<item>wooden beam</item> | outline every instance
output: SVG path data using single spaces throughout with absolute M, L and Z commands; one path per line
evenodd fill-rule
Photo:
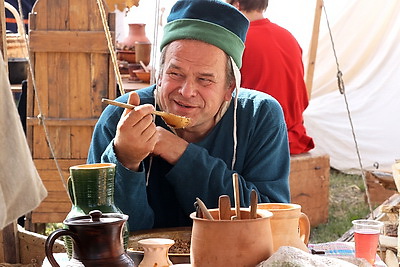
M 1 240 L 0 245 L 1 252 L 0 255 L 2 254 L 4 258 L 0 260 L 3 262 L 10 263 L 10 264 L 19 263 L 19 246 L 17 232 L 18 232 L 16 222 L 13 222 L 7 226 L 3 228 L 3 229 L 0 233 Z
M 316 4 L 314 20 L 312 35 L 312 36 L 310 44 L 309 55 L 308 63 L 306 75 L 306 86 L 308 94 L 308 97 L 310 100 L 314 74 L 316 57 L 319 35 L 320 22 L 322 10 L 323 4 L 324 6 L 323 0 L 316 0 Z
M 7 62 L 8 60 L 7 55 L 7 51 L 6 32 L 5 13 L 5 8 L 4 1 L 0 1 L 0 33 L 2 38 L 0 44 L 0 49 L 3 56 L 4 62 Z M 7 64 L 6 66 L 8 67 Z

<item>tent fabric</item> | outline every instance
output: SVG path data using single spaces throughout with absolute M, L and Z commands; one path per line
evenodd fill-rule
M 336 78 L 337 68 L 329 35 L 325 34 L 319 41 L 310 105 L 304 114 L 306 128 L 309 134 L 314 138 L 316 145 L 316 151 L 330 155 L 330 162 L 332 167 L 346 172 L 360 171 L 360 164 L 357 156 L 356 147 L 357 142 L 363 169 L 372 169 L 377 168 L 391 171 L 391 166 L 400 156 L 400 44 L 400 1 L 391 1 L 387 0 L 378 3 L 372 0 L 350 1 L 348 7 L 343 12 L 341 16 L 331 28 L 335 48 L 339 64 L 339 68 L 342 72 L 345 86 L 346 98 L 339 92 Z M 350 118 L 353 124 L 355 140 L 351 129 Z M 348 104 L 349 114 L 347 110 L 346 100 Z
M 47 191 L 42 182 L 34 165 L 26 139 L 14 100 L 11 91 L 4 62 L 0 52 L 0 126 L 0 152 L 0 212 L 0 230 L 23 215 L 35 209 L 47 195 Z

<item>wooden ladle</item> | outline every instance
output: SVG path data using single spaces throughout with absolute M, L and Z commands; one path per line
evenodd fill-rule
M 161 111 L 156 111 L 156 110 L 151 113 L 153 114 L 162 117 L 165 122 L 166 123 L 170 126 L 177 129 L 181 128 L 185 128 L 190 122 L 190 118 L 185 117 Z M 124 108 L 131 109 L 135 108 L 135 106 L 130 104 L 124 103 L 119 102 L 108 99 L 103 98 L 102 101 L 104 103 Z

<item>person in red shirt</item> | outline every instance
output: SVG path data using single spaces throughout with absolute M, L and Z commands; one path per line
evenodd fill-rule
M 241 71 L 241 86 L 245 88 L 253 89 L 267 93 L 276 98 L 281 105 L 283 109 L 288 130 L 289 144 L 291 154 L 299 154 L 307 152 L 315 147 L 313 140 L 306 132 L 303 122 L 303 112 L 308 105 L 308 96 L 304 79 L 304 66 L 302 60 L 302 49 L 293 35 L 287 30 L 271 22 L 268 18 L 264 17 L 264 13 L 268 6 L 268 0 L 227 0 L 227 2 L 234 6 L 244 14 L 250 20 L 250 26 L 246 38 Z

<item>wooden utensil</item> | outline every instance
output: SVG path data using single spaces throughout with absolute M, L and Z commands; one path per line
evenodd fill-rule
M 166 123 L 170 126 L 177 129 L 181 128 L 185 128 L 190 122 L 190 118 L 188 118 L 180 116 L 174 114 L 161 111 L 153 111 L 152 114 L 157 115 L 163 118 Z M 131 109 L 135 108 L 135 106 L 130 104 L 124 103 L 119 102 L 103 98 L 102 101 L 104 103 L 124 108 Z
M 203 202 L 198 198 L 196 198 L 196 201 L 199 206 L 199 208 L 200 208 L 203 215 L 206 218 L 210 220 L 214 220 L 214 219 Z
M 231 210 L 231 206 L 230 199 L 228 195 L 221 195 L 219 198 L 219 219 L 222 220 L 230 220 L 231 216 L 230 217 Z
M 240 197 L 239 184 L 239 180 L 238 175 L 237 173 L 233 173 L 232 177 L 233 183 L 234 192 L 235 210 L 236 213 L 234 218 L 232 219 L 241 219 L 240 208 Z
M 258 197 L 257 193 L 254 189 L 251 191 L 250 200 L 250 218 L 252 219 L 256 219 L 257 217 L 257 211 Z

